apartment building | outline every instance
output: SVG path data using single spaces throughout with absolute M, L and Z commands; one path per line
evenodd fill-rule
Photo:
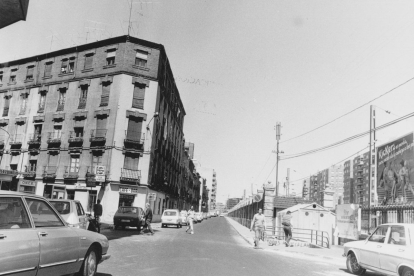
M 355 203 L 354 198 L 354 189 L 353 168 L 353 160 L 349 160 L 344 163 L 343 169 L 343 173 L 344 181 L 343 180 L 344 186 L 344 204 L 348 204 Z
M 354 190 L 354 199 L 355 203 L 363 205 L 368 205 L 369 173 L 369 152 L 364 153 L 364 154 L 357 156 L 353 160 L 353 168 Z
M 130 205 L 144 207 L 146 202 L 150 202 L 155 215 L 160 215 L 164 208 L 179 208 L 190 202 L 196 202 L 199 185 L 196 179 L 189 188 L 188 174 L 189 164 L 185 161 L 183 128 L 185 112 L 163 45 L 127 36 L 121 36 L 0 64 L 0 126 L 3 130 L 0 136 L 0 167 L 4 180 L 0 189 L 30 192 L 50 198 L 79 199 L 86 211 L 90 211 L 97 198 L 101 199 L 104 211 L 103 221 L 110 222 L 118 207 Z

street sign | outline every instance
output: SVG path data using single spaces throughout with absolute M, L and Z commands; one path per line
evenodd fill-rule
M 256 194 L 253 199 L 254 202 L 260 202 L 262 199 L 262 195 L 260 194 Z
M 106 167 L 104 166 L 99 165 L 95 167 L 95 173 L 98 177 L 98 175 L 101 176 L 105 176 Z
M 105 182 L 105 176 L 97 175 L 95 177 L 95 181 L 98 182 Z

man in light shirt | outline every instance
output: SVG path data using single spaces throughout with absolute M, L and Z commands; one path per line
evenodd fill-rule
M 190 234 L 194 234 L 193 221 L 195 217 L 195 212 L 193 207 L 192 205 L 190 209 L 187 213 L 187 216 L 188 226 L 186 230 L 186 232 L 189 230 L 191 230 Z
M 262 210 L 263 209 L 259 208 L 258 213 L 254 215 L 254 216 L 251 223 L 250 231 L 255 231 L 255 238 L 254 242 L 255 244 L 255 248 L 257 248 L 259 244 L 259 241 L 263 234 L 266 228 L 266 222 L 264 214 L 262 214 Z

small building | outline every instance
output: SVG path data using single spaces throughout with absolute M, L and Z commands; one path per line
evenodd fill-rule
M 290 210 L 292 217 L 291 223 L 293 227 L 292 232 L 293 239 L 296 239 L 313 243 L 324 247 L 328 247 L 332 244 L 333 230 L 335 227 L 335 214 L 328 209 L 316 203 L 308 203 L 304 204 L 298 204 L 296 205 L 278 212 L 275 222 L 277 231 L 281 236 L 283 232 L 282 217 Z

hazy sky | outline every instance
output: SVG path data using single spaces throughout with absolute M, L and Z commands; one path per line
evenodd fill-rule
M 287 155 L 318 148 L 369 130 L 369 104 L 325 127 L 302 137 L 288 142 L 284 141 L 320 126 L 362 105 L 414 77 L 414 1 L 314 1 L 306 0 L 228 1 L 220 0 L 198 1 L 161 1 L 133 1 L 131 35 L 164 45 L 187 113 L 184 129 L 186 141 L 195 142 L 195 157 L 202 165 L 217 170 L 218 200 L 242 195 L 245 188 L 249 193 L 253 182 L 255 190 L 268 180 L 275 184 L 275 156 L 272 152 L 276 145 L 274 125 L 280 120 L 283 127 L 280 148 Z M 0 30 L 0 62 L 17 59 L 124 34 L 127 30 L 129 14 L 129 2 L 125 0 L 45 0 L 37 1 L 31 0 L 29 6 L 27 21 L 22 21 Z M 296 180 L 326 168 L 366 147 L 369 141 L 368 136 L 327 151 L 281 162 L 279 168 L 279 181 L 283 183 L 287 168 L 291 168 L 291 179 Z M 377 106 L 378 124 L 383 124 L 414 111 L 414 79 L 373 102 Z M 410 119 L 377 133 L 379 144 L 413 131 L 414 120 Z M 297 181 L 293 187 L 302 186 Z

